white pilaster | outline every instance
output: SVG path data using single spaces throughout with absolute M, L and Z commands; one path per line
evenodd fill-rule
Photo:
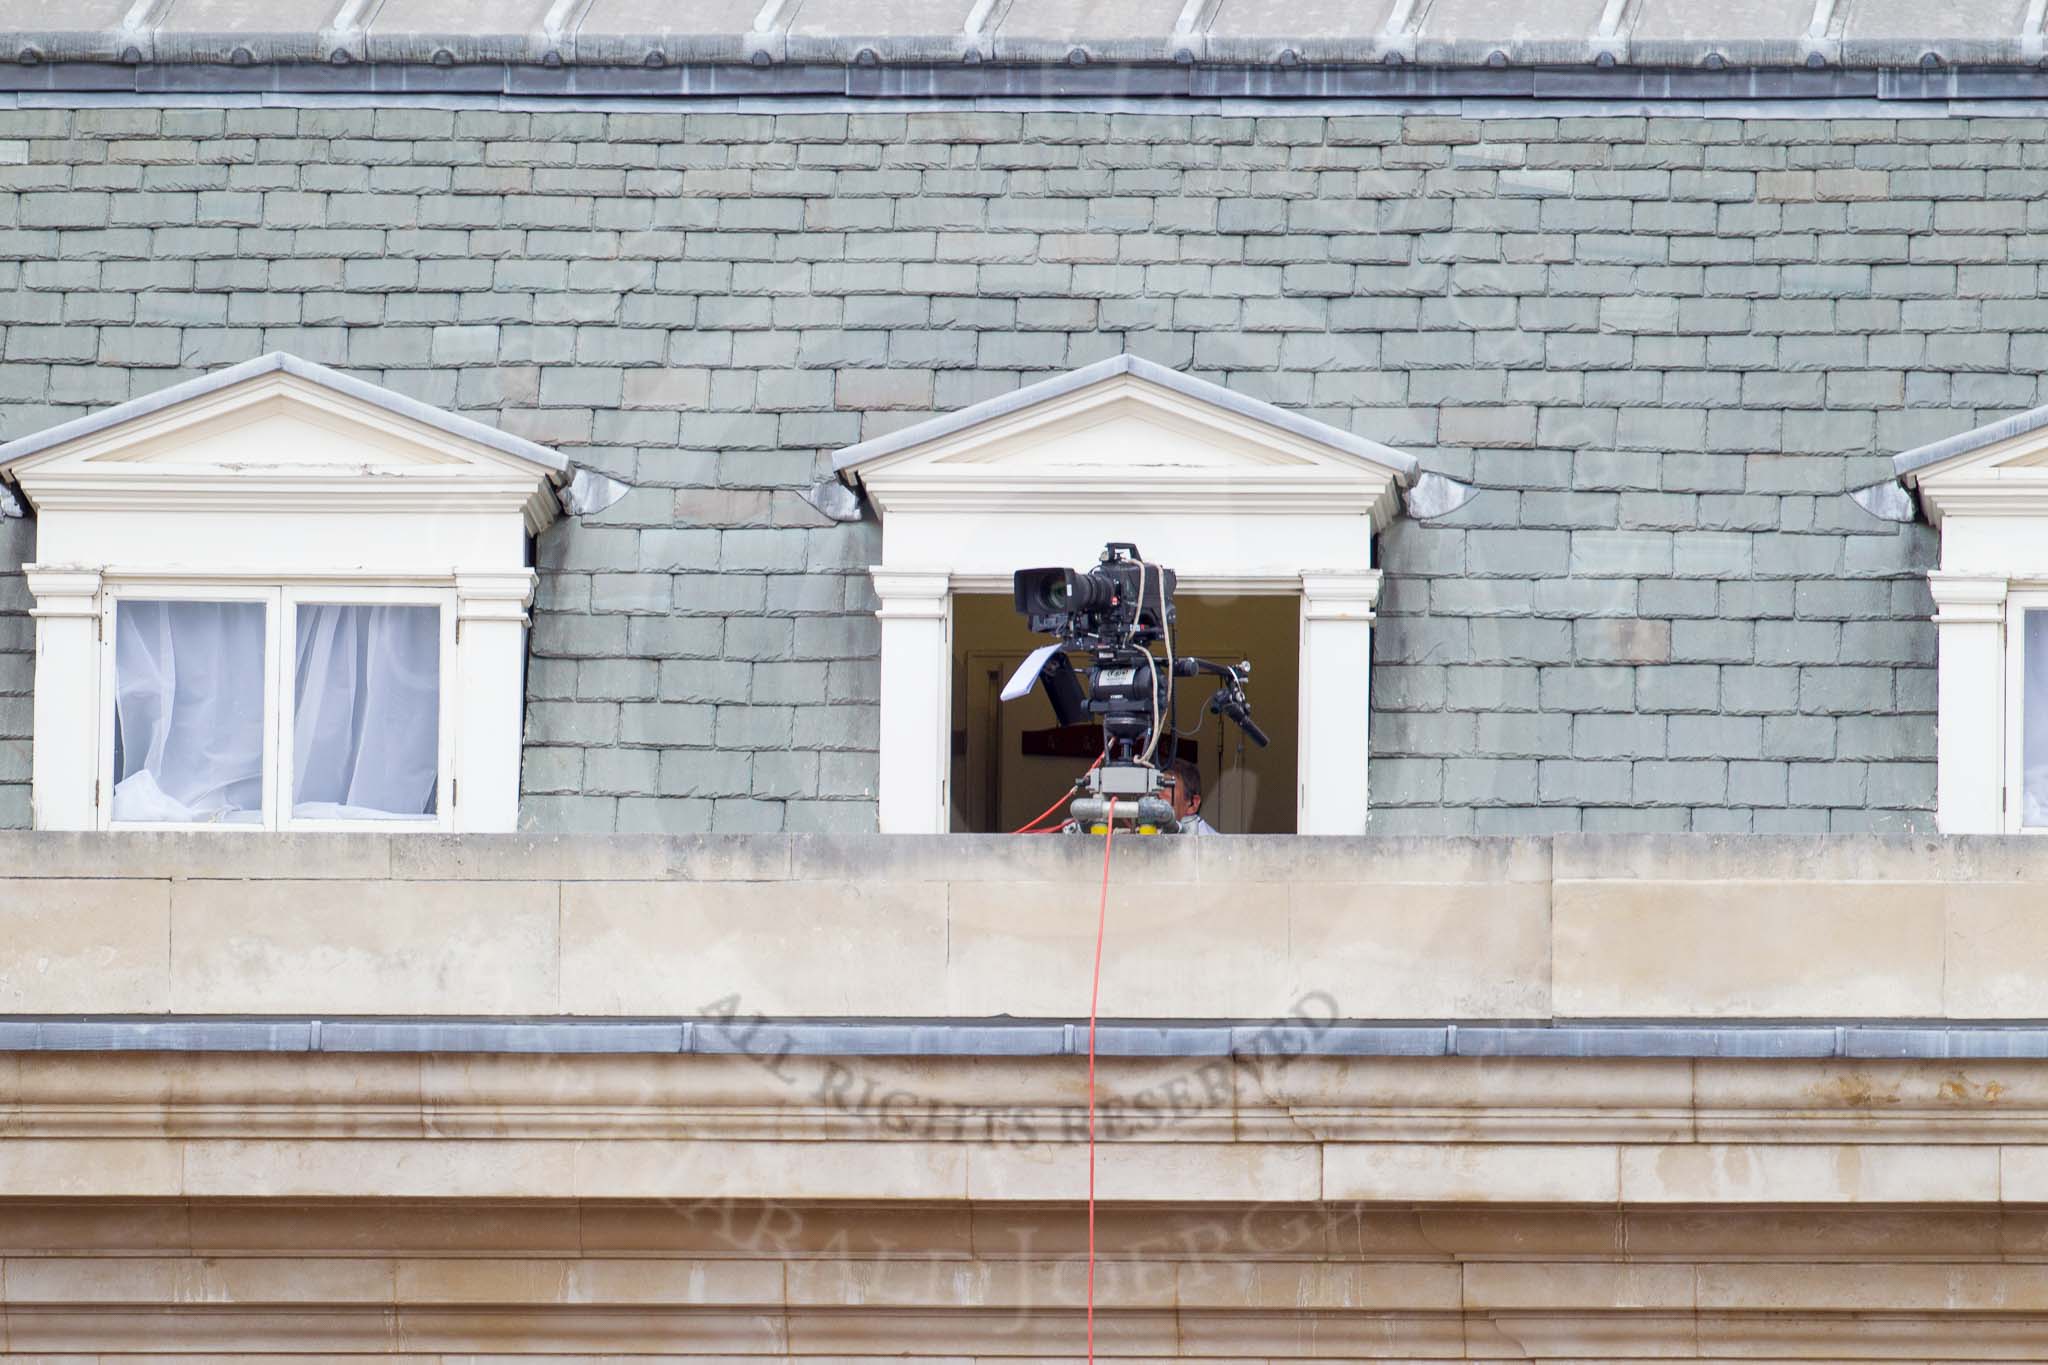
M 96 792 L 100 769 L 101 675 L 99 651 L 101 575 L 97 569 L 56 568 L 32 565 L 25 568 L 26 583 L 35 601 L 29 614 L 35 619 L 36 653 L 34 676 L 32 767 L 32 824 L 39 830 L 89 830 L 99 826 Z
M 1302 573 L 1300 676 L 1300 788 L 1296 830 L 1303 834 L 1364 834 L 1368 815 L 1367 766 L 1369 751 L 1369 680 L 1372 620 L 1382 577 L 1376 569 L 1335 573 Z
M 1929 574 L 1930 591 L 1935 601 L 1938 651 L 1937 790 L 1937 826 L 1943 834 L 2000 832 L 2004 827 L 2005 616 L 2008 582 L 2004 577 L 1935 571 Z
M 512 832 L 518 821 L 527 610 L 533 598 L 536 576 L 530 568 L 515 571 L 459 573 L 456 577 L 457 608 L 456 657 L 452 677 L 457 693 L 450 713 L 460 718 L 452 767 L 456 783 L 453 828 L 463 832 Z
M 878 617 L 881 623 L 881 699 L 879 777 L 879 827 L 883 833 L 937 833 L 949 829 L 947 797 L 950 749 L 950 576 L 945 571 L 903 571 L 877 567 L 870 570 L 879 600 Z

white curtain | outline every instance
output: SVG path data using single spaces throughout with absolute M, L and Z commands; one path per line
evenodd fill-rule
M 2024 613 L 2023 708 L 2023 825 L 2029 827 L 2048 826 L 2048 611 L 2031 610 Z
M 111 814 L 116 821 L 261 823 L 262 817 L 265 609 L 262 603 L 121 600 L 116 607 L 115 781 Z
M 301 604 L 297 610 L 293 753 L 293 813 L 297 817 L 339 819 L 418 819 L 437 811 L 440 609 L 430 606 Z

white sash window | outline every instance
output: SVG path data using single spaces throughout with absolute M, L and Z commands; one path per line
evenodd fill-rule
M 424 591 L 303 588 L 256 590 L 222 598 L 220 588 L 175 589 L 141 583 L 107 590 L 103 695 L 109 696 L 99 807 L 102 827 L 449 828 L 452 729 L 440 663 L 453 655 L 454 595 Z
M 265 824 L 269 740 L 269 606 L 261 601 L 186 601 L 136 597 L 109 604 L 114 613 L 109 818 L 117 824 Z
M 437 820 L 441 808 L 442 738 L 440 669 L 444 612 L 434 606 L 409 604 L 299 603 L 296 608 L 289 744 L 293 820 Z

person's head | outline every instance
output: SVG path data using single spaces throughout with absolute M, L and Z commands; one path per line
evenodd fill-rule
M 1178 759 L 1170 769 L 1173 779 L 1169 794 L 1175 818 L 1181 820 L 1199 814 L 1202 802 L 1201 776 L 1196 762 L 1188 759 Z

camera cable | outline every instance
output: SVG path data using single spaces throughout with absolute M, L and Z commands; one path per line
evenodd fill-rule
M 1042 821 L 1053 814 L 1065 803 L 1074 797 L 1075 791 L 1071 788 L 1038 816 L 1012 832 L 1014 834 L 1049 833 L 1059 832 L 1058 828 L 1042 829 L 1038 828 Z M 1092 771 L 1103 763 L 1103 755 L 1099 754 L 1084 772 Z M 1078 786 L 1078 778 L 1074 785 Z
M 1166 654 L 1168 688 L 1172 686 L 1174 655 L 1171 626 L 1166 607 L 1165 569 L 1143 560 L 1137 560 L 1139 571 L 1139 599 L 1137 611 L 1141 619 L 1146 599 L 1147 572 L 1157 573 L 1159 585 L 1159 624 Z M 1156 661 L 1148 645 L 1144 651 L 1151 682 L 1151 738 L 1137 762 L 1146 766 L 1156 766 L 1153 762 L 1161 735 L 1161 706 L 1159 692 L 1159 671 Z M 1169 708 L 1165 717 L 1169 727 L 1176 721 Z
M 1096 1082 L 1099 991 L 1106 924 L 1106 916 L 1115 813 L 1117 799 L 1111 796 L 1105 823 L 1103 869 L 1091 991 L 1088 1042 L 1088 1152 L 1086 1317 L 1087 1361 L 1092 1365 L 1095 1359 L 1094 1307 L 1097 1254 L 1096 1231 L 1096 1177 L 1097 1155 L 1096 1122 L 1097 1094 Z

